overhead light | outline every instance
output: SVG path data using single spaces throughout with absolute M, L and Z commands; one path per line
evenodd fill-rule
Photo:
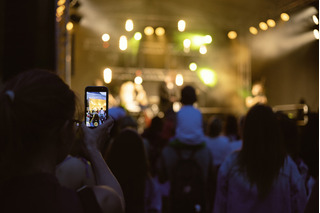
M 129 18 L 126 22 L 125 27 L 126 31 L 130 32 L 131 31 L 133 30 L 134 26 L 133 21 L 130 19 Z
M 73 23 L 72 22 L 68 22 L 66 26 L 66 28 L 69 32 L 70 31 L 73 29 Z
M 235 31 L 232 31 L 228 32 L 228 38 L 231 39 L 235 39 L 237 37 L 237 33 Z
M 106 68 L 104 71 L 104 79 L 105 83 L 109 84 L 112 80 L 112 70 L 110 68 Z
M 102 35 L 102 39 L 105 43 L 106 42 L 110 40 L 110 38 L 109 34 L 106 33 Z
M 207 47 L 205 45 L 201 45 L 199 51 L 200 53 L 204 55 L 205 54 L 207 53 Z
M 158 36 L 163 36 L 165 33 L 165 29 L 162 27 L 157 27 L 155 31 L 155 34 Z
M 145 35 L 149 36 L 153 34 L 154 32 L 154 31 L 153 27 L 149 26 L 145 27 L 144 31 Z
M 143 35 L 139 32 L 136 32 L 134 35 L 134 39 L 138 41 L 141 40 L 142 36 Z
M 194 63 L 190 63 L 189 68 L 191 71 L 196 71 L 197 69 L 197 64 L 193 62 Z
M 119 46 L 120 50 L 124 51 L 125 50 L 127 49 L 127 40 L 126 36 L 122 35 L 124 36 L 121 36 L 119 42 Z
M 204 38 L 204 42 L 208 44 L 210 44 L 212 41 L 212 37 L 210 35 L 206 35 Z
M 266 31 L 268 29 L 268 25 L 264 22 L 260 22 L 259 25 L 260 29 Z
M 141 76 L 136 76 L 134 80 L 135 84 L 142 84 L 143 80 Z
M 290 17 L 287 13 L 282 13 L 280 16 L 283 21 L 289 21 Z
M 190 48 L 191 44 L 191 40 L 189 39 L 185 39 L 183 42 L 184 47 L 186 48 Z
M 175 81 L 177 86 L 182 86 L 183 84 L 183 76 L 181 74 L 177 74 L 176 77 Z
M 312 18 L 314 23 L 317 25 L 319 24 L 319 21 L 316 15 L 313 15 Z
M 250 27 L 249 30 L 250 33 L 254 35 L 258 34 L 258 32 L 257 28 L 253 27 Z
M 186 22 L 184 20 L 180 20 L 178 23 L 178 30 L 181 32 L 185 31 L 186 26 Z
M 275 27 L 276 26 L 276 22 L 272 19 L 268 19 L 267 22 L 268 26 L 271 27 Z

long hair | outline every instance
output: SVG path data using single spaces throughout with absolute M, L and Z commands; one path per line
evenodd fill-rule
M 148 166 L 146 154 L 144 146 L 143 141 L 139 134 L 135 131 L 127 128 L 127 129 L 122 130 L 112 143 L 106 157 L 106 161 L 110 168 L 113 173 L 119 182 L 122 188 L 124 194 L 126 206 L 126 213 L 144 212 L 144 195 L 146 180 L 148 176 Z
M 265 105 L 254 105 L 249 111 L 245 119 L 243 135 L 243 147 L 239 154 L 239 161 L 240 171 L 244 172 L 251 184 L 257 186 L 259 197 L 264 198 L 270 190 L 274 181 L 277 177 L 284 162 L 286 155 L 281 133 L 275 115 L 270 107 Z
M 73 118 L 75 111 L 75 95 L 63 81 L 55 74 L 49 71 L 37 70 L 29 70 L 21 73 L 14 77 L 6 83 L 3 89 L 0 93 L 0 116 L 1 120 L 0 125 L 0 167 L 1 171 L 5 171 L 0 176 L 0 181 L 10 177 L 22 171 L 24 167 L 32 166 L 32 160 L 47 147 L 50 140 L 43 140 L 52 132 L 57 131 L 69 120 Z

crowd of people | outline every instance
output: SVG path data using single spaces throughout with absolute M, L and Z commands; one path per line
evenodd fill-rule
M 265 104 L 257 104 L 248 109 L 247 114 L 238 118 L 234 115 L 214 116 L 207 121 L 203 120 L 201 112 L 193 105 L 197 102 L 196 90 L 191 86 L 185 86 L 181 91 L 181 108 L 176 114 L 169 106 L 163 118 L 156 116 L 142 134 L 137 132 L 138 123 L 122 106 L 109 109 L 109 116 L 96 128 L 89 128 L 84 124 L 79 124 L 76 111 L 76 99 L 72 90 L 54 73 L 41 70 L 29 70 L 16 76 L 7 82 L 0 94 L 0 116 L 2 120 L 0 127 L 1 146 L 0 153 L 0 201 L 2 212 L 104 212 L 149 213 L 229 213 L 238 212 L 251 213 L 277 212 L 282 213 L 301 212 L 318 212 L 319 199 L 318 192 L 318 161 L 319 119 L 317 113 L 310 113 L 308 125 L 301 127 L 297 126 L 294 120 L 281 113 L 274 113 L 271 107 Z

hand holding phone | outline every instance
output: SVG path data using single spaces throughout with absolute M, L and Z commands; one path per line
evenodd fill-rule
M 85 123 L 87 127 L 89 127 L 94 128 L 99 126 L 105 122 L 107 120 L 108 116 L 108 88 L 104 86 L 89 86 L 85 88 Z

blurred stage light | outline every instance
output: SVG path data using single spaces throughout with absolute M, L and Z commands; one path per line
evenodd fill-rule
M 183 42 L 184 47 L 186 48 L 190 48 L 191 44 L 191 43 L 190 39 L 185 39 Z
M 183 76 L 181 74 L 177 74 L 176 77 L 175 82 L 177 86 L 182 86 L 183 84 Z
M 257 28 L 253 27 L 250 27 L 249 30 L 251 34 L 256 35 L 258 32 Z
M 163 36 L 165 33 L 165 29 L 162 27 L 157 27 L 155 31 L 155 34 L 158 36 Z
M 109 84 L 112 80 L 112 70 L 110 68 L 106 68 L 104 71 L 104 79 L 105 83 Z
M 106 42 L 110 40 L 110 38 L 109 34 L 106 33 L 102 35 L 102 39 L 105 43 Z
M 289 21 L 290 17 L 287 13 L 282 13 L 280 16 L 283 21 Z
M 193 62 L 194 63 L 190 63 L 189 68 L 191 71 L 196 71 L 197 69 L 197 64 Z
M 73 29 L 73 23 L 72 22 L 68 22 L 66 26 L 66 28 L 69 32 L 70 31 Z
M 260 22 L 259 25 L 260 29 L 264 31 L 266 31 L 268 29 L 268 25 L 264 22 Z
M 210 86 L 212 87 L 216 85 L 217 81 L 216 73 L 213 70 L 209 69 L 203 69 L 198 73 L 201 80 L 205 85 Z
M 126 31 L 130 32 L 131 31 L 133 30 L 134 26 L 133 21 L 130 19 L 129 18 L 126 22 L 125 27 Z
M 267 22 L 268 26 L 273 28 L 274 27 L 276 26 L 276 22 L 272 19 L 268 19 Z
M 200 53 L 204 55 L 205 54 L 207 53 L 207 47 L 205 45 L 201 45 L 199 51 Z
M 316 15 L 313 15 L 312 18 L 314 23 L 317 25 L 319 24 L 319 21 Z
M 145 27 L 144 31 L 145 35 L 149 36 L 153 35 L 154 31 L 153 27 L 149 26 L 148 26 L 146 27 Z
M 319 31 L 316 29 L 313 30 L 314 37 L 318 40 L 319 40 Z
M 134 39 L 138 41 L 142 39 L 142 34 L 140 32 L 136 32 L 134 35 Z
M 124 36 L 121 36 L 119 42 L 119 46 L 120 50 L 124 51 L 125 50 L 127 49 L 127 40 L 126 36 L 122 35 Z
M 206 35 L 204 38 L 204 42 L 207 44 L 210 44 L 212 41 L 212 37 L 210 35 Z
M 185 31 L 186 26 L 186 22 L 184 20 L 180 20 L 178 23 L 178 30 L 181 32 Z
M 231 39 L 235 39 L 237 37 L 237 33 L 235 31 L 232 31 L 228 32 L 228 38 Z
M 135 84 L 142 84 L 143 80 L 141 76 L 136 76 L 134 80 Z

